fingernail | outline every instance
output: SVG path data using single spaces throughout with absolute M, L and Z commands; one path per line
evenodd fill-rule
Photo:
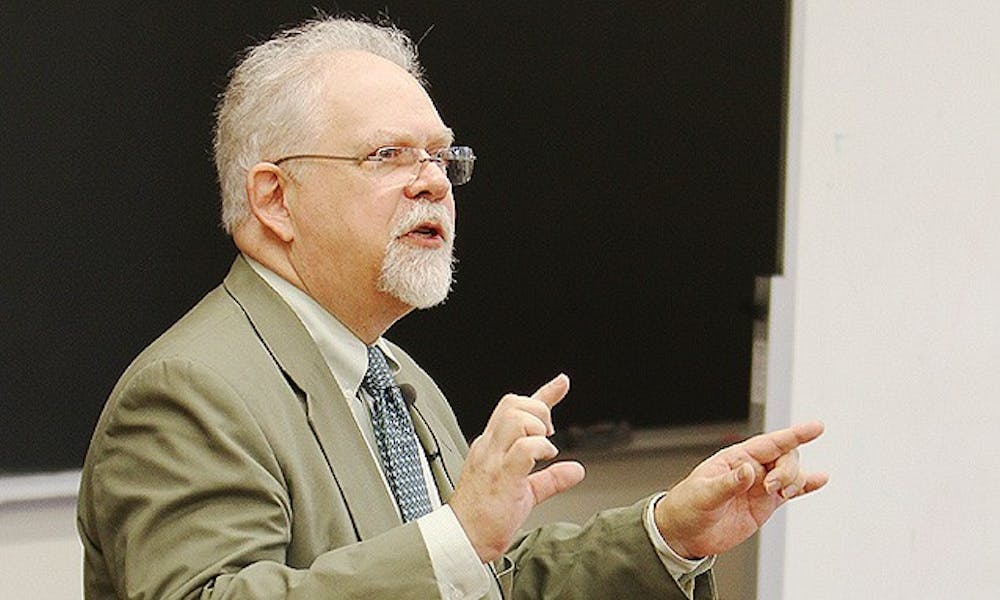
M 746 468 L 742 465 L 734 471 L 735 480 L 737 484 L 743 483 L 747 481 L 753 477 L 753 473 L 752 470 Z
M 765 491 L 769 494 L 775 493 L 780 487 L 780 482 L 776 479 L 771 479 L 765 482 Z
M 798 492 L 797 486 L 793 485 L 789 485 L 781 491 L 781 496 L 786 499 L 789 499 L 795 496 Z

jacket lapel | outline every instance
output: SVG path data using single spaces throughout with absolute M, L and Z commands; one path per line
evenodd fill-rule
M 236 259 L 224 283 L 228 292 L 243 308 L 261 340 L 285 375 L 304 395 L 307 418 L 347 504 L 360 539 L 368 539 L 401 524 L 394 502 L 386 489 L 377 466 L 371 458 L 366 442 L 356 426 L 348 404 L 312 338 L 291 309 L 272 288 L 257 275 L 241 256 Z

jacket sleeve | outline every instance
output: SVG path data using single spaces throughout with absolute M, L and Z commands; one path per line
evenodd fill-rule
M 294 505 L 280 464 L 266 435 L 233 386 L 219 374 L 194 361 L 173 358 L 155 361 L 137 370 L 117 388 L 99 425 L 82 475 L 80 525 L 89 564 L 102 563 L 99 569 L 88 568 L 84 579 L 88 598 L 166 599 L 197 598 L 211 599 L 436 598 L 438 593 L 430 561 L 417 524 L 411 522 L 364 541 L 328 549 L 298 568 L 288 567 Z
M 582 526 L 565 523 L 547 525 L 528 533 L 515 542 L 507 556 L 514 562 L 513 591 L 516 600 L 586 598 L 590 600 L 614 600 L 622 598 L 659 598 L 671 600 L 688 600 L 659 559 L 643 525 L 642 518 L 648 498 L 629 507 L 608 510 L 597 514 Z M 695 600 L 710 600 L 716 598 L 714 582 L 710 570 L 695 580 Z

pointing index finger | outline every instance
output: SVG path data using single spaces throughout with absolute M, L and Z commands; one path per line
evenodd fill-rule
M 561 373 L 554 378 L 540 387 L 532 394 L 532 398 L 541 401 L 551 408 L 560 402 L 568 392 L 570 384 L 568 376 Z
M 757 461 L 763 464 L 771 462 L 801 446 L 819 437 L 824 432 L 824 425 L 818 421 L 809 421 L 811 422 L 800 423 L 788 428 L 758 435 L 743 442 L 740 446 Z

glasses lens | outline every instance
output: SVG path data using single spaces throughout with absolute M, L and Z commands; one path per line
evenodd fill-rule
M 456 186 L 466 183 L 471 179 L 472 175 L 475 158 L 473 151 L 470 147 L 462 146 L 455 146 L 447 149 L 442 156 L 446 165 L 446 174 L 451 183 Z

